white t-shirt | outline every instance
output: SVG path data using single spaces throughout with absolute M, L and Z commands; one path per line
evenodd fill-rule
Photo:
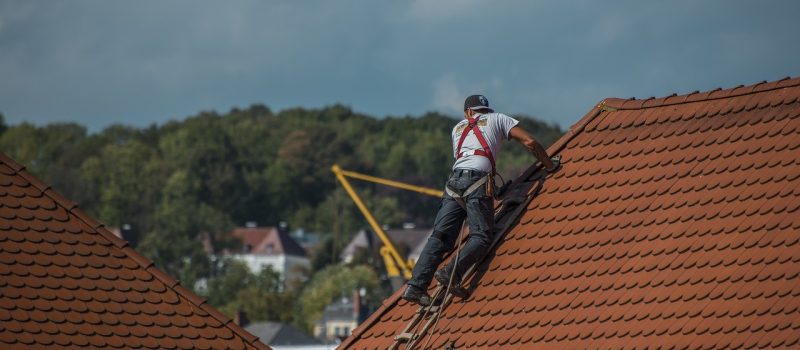
M 500 113 L 491 113 L 474 116 L 479 119 L 477 123 L 496 161 L 503 141 L 509 138 L 510 130 L 519 123 L 519 121 L 504 114 Z M 465 155 L 461 158 L 456 159 L 452 169 L 460 168 L 463 169 L 474 169 L 488 172 L 492 170 L 491 163 L 487 157 L 472 154 L 472 151 L 483 149 L 474 132 L 470 132 L 464 141 L 461 150 Z M 464 130 L 468 124 L 468 120 L 465 119 L 456 124 L 452 131 L 453 149 L 454 158 L 458 158 L 458 143 Z

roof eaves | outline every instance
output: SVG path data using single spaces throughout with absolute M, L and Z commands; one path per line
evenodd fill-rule
M 218 311 L 205 304 L 205 300 L 179 284 L 179 282 L 161 271 L 154 266 L 153 262 L 129 247 L 129 244 L 106 229 L 103 224 L 89 216 L 78 207 L 77 203 L 66 198 L 32 174 L 24 169 L 26 168 L 0 151 L 0 161 L 14 170 L 19 175 L 56 203 L 111 243 L 127 256 L 136 262 L 144 270 L 152 275 L 179 296 L 201 309 L 246 341 L 246 344 L 257 349 L 271 349 L 265 344 L 259 342 L 257 337 L 237 325 Z

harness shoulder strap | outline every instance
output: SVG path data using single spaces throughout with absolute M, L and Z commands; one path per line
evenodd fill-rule
M 468 120 L 468 124 L 463 131 L 460 138 L 457 149 L 457 159 L 462 157 L 464 155 L 461 151 L 464 141 L 471 130 L 474 133 L 480 144 L 482 149 L 474 151 L 472 154 L 486 157 L 489 159 L 492 166 L 492 172 L 494 172 L 496 168 L 495 164 L 495 160 L 487 141 L 485 139 L 483 133 L 477 125 L 478 118 L 471 118 L 471 117 L 466 120 Z
M 462 154 L 461 150 L 464 142 L 467 136 L 477 122 L 474 118 L 468 118 L 468 124 L 464 129 L 462 132 L 457 148 L 457 158 L 461 158 Z

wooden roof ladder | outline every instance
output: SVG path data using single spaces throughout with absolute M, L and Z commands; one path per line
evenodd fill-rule
M 525 209 L 541 188 L 545 177 L 547 173 L 543 169 L 528 174 L 524 174 L 519 178 L 527 180 L 522 183 L 512 185 L 495 212 L 495 222 L 498 232 L 488 250 L 493 251 L 507 231 L 513 227 L 521 211 Z M 448 287 L 438 282 L 431 299 L 435 302 L 441 300 L 438 305 L 420 306 L 414 316 L 401 332 L 394 337 L 394 343 L 388 348 L 392 350 L 404 349 L 402 350 L 416 349 L 422 339 L 434 328 L 442 313 L 453 300 L 453 294 L 448 292 Z M 461 283 L 469 281 L 474 275 L 475 269 L 483 263 L 484 257 L 468 268 Z M 426 342 L 420 349 L 428 347 Z

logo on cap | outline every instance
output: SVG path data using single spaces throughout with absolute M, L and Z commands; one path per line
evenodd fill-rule
M 482 95 L 480 97 L 479 95 L 479 100 L 480 104 L 484 106 L 488 106 L 488 102 L 486 98 Z

